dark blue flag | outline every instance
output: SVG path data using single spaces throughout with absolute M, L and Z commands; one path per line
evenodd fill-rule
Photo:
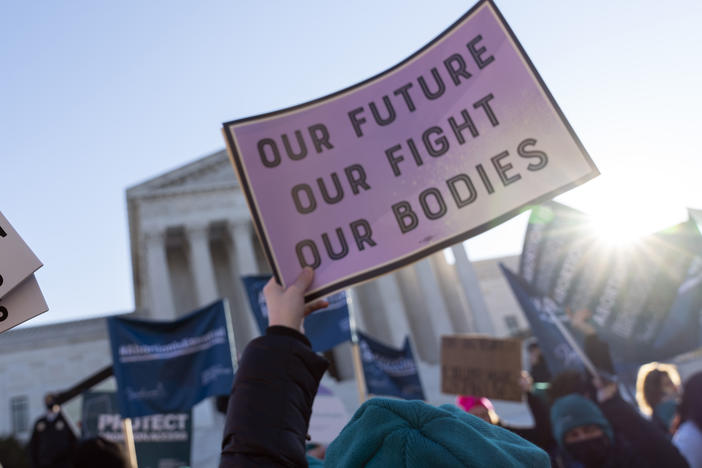
M 547 296 L 539 295 L 523 280 L 500 263 L 501 269 L 507 280 L 531 328 L 539 343 L 540 348 L 552 375 L 556 375 L 566 370 L 578 370 L 582 371 L 586 368 L 578 354 L 569 343 L 554 321 L 565 317 L 565 311 L 557 303 Z
M 186 412 L 203 399 L 212 396 L 229 394 L 233 382 L 234 370 L 230 324 L 227 309 L 221 300 L 172 322 L 159 322 L 117 317 L 111 317 L 107 320 L 121 415 L 126 418 L 177 412 Z
M 657 335 L 652 345 L 652 351 L 658 356 L 671 357 L 699 347 L 702 343 L 702 258 L 697 257 L 696 261 L 691 265 L 685 280 L 678 289 L 677 295 L 666 321 L 664 325 Z
M 642 238 L 624 248 L 602 243 L 588 226 L 588 217 L 582 213 L 553 202 L 533 208 L 520 261 L 519 275 L 532 293 L 543 301 L 555 303 L 557 307 L 584 314 L 600 340 L 608 343 L 614 365 L 620 372 L 653 360 L 664 360 L 699 347 L 702 343 L 700 336 L 700 311 L 702 307 L 702 295 L 696 281 L 702 262 L 702 237 L 694 221 L 690 220 Z M 574 335 L 582 341 L 582 335 L 577 331 Z
M 360 332 L 357 332 L 363 369 L 368 393 L 374 395 L 393 396 L 409 400 L 424 400 L 424 395 L 416 363 L 414 359 L 410 345 L 409 338 L 405 338 L 403 348 L 399 350 L 387 346 L 374 340 Z
M 345 292 L 340 292 L 326 298 L 330 306 L 306 317 L 304 321 L 304 328 L 305 334 L 311 342 L 312 348 L 316 353 L 326 351 L 339 344 L 350 340 L 350 330 L 348 306 Z M 268 326 L 268 311 L 263 292 L 263 288 L 272 276 L 243 276 L 242 280 L 246 289 L 250 305 L 260 331 L 262 335 Z

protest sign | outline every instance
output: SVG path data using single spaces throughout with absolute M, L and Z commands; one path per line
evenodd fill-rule
M 391 396 L 411 400 L 415 399 L 424 400 L 424 395 L 417 366 L 414 359 L 408 336 L 406 336 L 402 349 L 395 349 L 379 342 L 358 331 L 357 332 L 363 371 L 368 394 L 383 396 Z
M 699 322 L 701 304 L 697 291 L 682 287 L 695 281 L 702 263 L 702 239 L 695 223 L 691 220 L 640 239 L 625 248 L 617 248 L 602 242 L 594 235 L 587 216 L 574 209 L 552 202 L 533 208 L 520 261 L 520 273 L 535 295 L 546 301 L 553 301 L 557 309 L 584 312 L 600 338 L 608 343 L 616 366 L 621 369 L 624 363 L 634 364 L 669 358 L 680 352 L 688 351 L 702 344 L 699 337 L 693 338 Z M 568 324 L 568 316 L 564 313 L 563 322 Z M 684 343 L 693 348 L 682 349 Z
M 117 381 L 120 413 L 123 417 L 137 417 L 155 414 L 187 411 L 206 397 L 230 394 L 235 370 L 233 359 L 235 355 L 228 307 L 220 300 L 173 322 L 157 322 L 110 316 L 107 320 L 113 362 L 114 374 Z
M 403 62 L 370 79 L 326 97 L 288 109 L 225 123 L 223 129 L 229 153 L 251 210 L 253 221 L 275 276 L 283 286 L 292 283 L 305 265 L 317 269 L 314 282 L 306 298 L 310 300 L 389 272 L 484 231 L 518 214 L 530 203 L 551 198 L 598 175 L 597 170 L 508 25 L 492 1 L 482 0 L 445 32 Z
M 305 334 L 310 341 L 313 351 L 318 352 L 324 352 L 339 344 L 350 340 L 350 334 L 349 311 L 345 292 L 340 292 L 328 297 L 329 306 L 313 313 L 305 318 L 303 327 Z M 264 334 L 268 324 L 268 310 L 263 293 L 263 288 L 270 279 L 271 275 L 253 275 L 241 277 L 247 293 L 250 305 L 261 334 Z
M 191 411 L 180 413 L 156 414 L 132 419 L 132 428 L 139 468 L 185 467 L 190 465 L 192 426 Z M 119 412 L 116 392 L 88 391 L 83 394 L 81 426 L 82 439 L 101 437 L 123 446 L 122 419 Z
M 33 274 L 0 299 L 0 333 L 10 329 L 48 310 L 48 306 L 39 287 L 38 283 Z
M 534 335 L 538 340 L 541 352 L 545 359 L 550 372 L 554 376 L 566 370 L 575 370 L 584 371 L 585 367 L 578 353 L 565 337 L 555 320 L 566 319 L 565 311 L 553 300 L 547 296 L 538 295 L 530 288 L 526 282 L 508 269 L 501 263 L 500 267 L 514 295 L 521 307 Z
M 331 390 L 322 385 L 320 385 L 314 400 L 312 410 L 308 431 L 312 442 L 328 445 L 335 439 L 350 419 L 347 411 L 341 399 L 333 394 Z
M 521 373 L 521 341 L 517 339 L 504 339 L 470 335 L 446 335 L 441 337 L 441 389 L 443 393 L 478 396 L 494 399 L 518 401 L 522 401 L 522 391 L 519 385 L 519 381 Z
M 0 298 L 4 297 L 7 293 L 42 266 L 40 261 L 10 224 L 0 211 Z

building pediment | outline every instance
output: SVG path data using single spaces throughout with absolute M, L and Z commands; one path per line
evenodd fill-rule
M 195 161 L 143 182 L 128 189 L 127 194 L 128 199 L 148 198 L 183 194 L 197 192 L 237 188 L 238 184 L 234 170 L 229 160 L 226 150 L 222 150 L 201 158 Z

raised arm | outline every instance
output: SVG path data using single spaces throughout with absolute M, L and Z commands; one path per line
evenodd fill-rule
M 313 352 L 307 339 L 302 333 L 303 317 L 315 310 L 327 306 L 323 300 L 306 306 L 303 297 L 314 276 L 313 270 L 305 269 L 295 283 L 284 290 L 272 279 L 263 290 L 269 309 L 269 327 L 265 335 L 250 342 L 243 353 L 229 401 L 221 455 L 220 467 L 289 466 L 307 466 L 305 455 L 305 443 L 312 405 L 321 378 L 328 366 L 328 362 Z

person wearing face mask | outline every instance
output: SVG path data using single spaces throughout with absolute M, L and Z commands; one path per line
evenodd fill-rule
M 598 407 L 593 402 L 580 395 L 573 394 L 559 398 L 552 407 L 551 412 L 552 425 L 554 436 L 565 458 L 582 464 L 586 468 L 624 466 L 637 466 L 636 454 L 628 450 L 622 450 L 622 444 L 617 444 L 611 426 Z
M 619 395 L 616 384 L 595 379 L 595 384 L 599 406 L 584 396 L 576 394 L 567 395 L 556 400 L 551 408 L 551 420 L 553 433 L 567 466 L 582 466 L 586 468 L 631 467 L 661 467 L 686 468 L 688 464 L 664 433 L 643 417 Z

